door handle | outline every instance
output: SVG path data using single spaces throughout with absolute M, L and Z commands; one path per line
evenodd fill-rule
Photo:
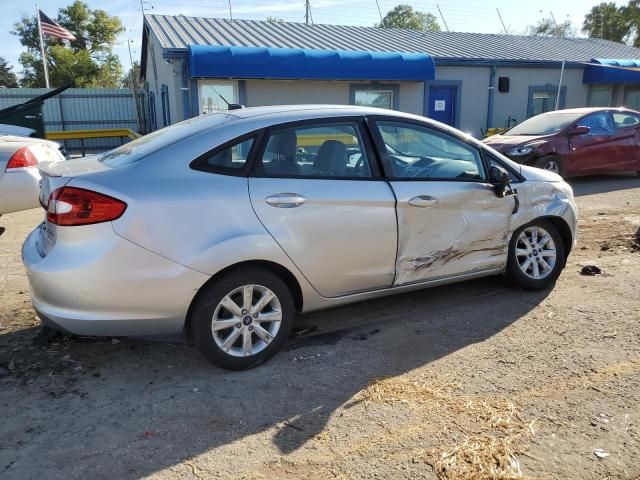
M 300 194 L 294 193 L 278 193 L 266 197 L 265 202 L 272 206 L 282 208 L 294 208 L 302 205 L 306 202 L 306 198 Z
M 420 195 L 412 198 L 407 202 L 413 206 L 424 208 L 433 206 L 437 204 L 438 200 L 434 197 L 427 195 Z

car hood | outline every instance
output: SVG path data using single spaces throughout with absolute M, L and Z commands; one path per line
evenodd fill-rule
M 544 136 L 522 135 L 504 135 L 494 135 L 483 140 L 483 143 L 502 153 L 516 146 L 547 138 Z

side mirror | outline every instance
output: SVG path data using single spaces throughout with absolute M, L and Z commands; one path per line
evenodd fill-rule
M 494 190 L 497 196 L 501 198 L 505 196 L 510 183 L 509 173 L 503 168 L 499 166 L 494 165 L 490 167 L 489 176 L 490 183 L 494 186 Z
M 579 126 L 574 127 L 569 133 L 569 136 L 576 136 L 585 135 L 590 133 L 590 127 L 577 125 Z

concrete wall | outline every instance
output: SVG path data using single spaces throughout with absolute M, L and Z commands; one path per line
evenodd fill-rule
M 341 104 L 348 105 L 350 101 L 350 85 L 371 85 L 371 82 L 327 81 L 288 80 L 246 80 L 246 106 L 282 105 L 287 104 Z M 384 85 L 399 85 L 399 110 L 409 113 L 422 114 L 423 110 L 423 95 L 424 87 L 422 82 L 379 82 Z
M 182 61 L 177 59 L 166 60 L 162 56 L 162 49 L 154 33 L 150 32 L 148 44 L 146 72 L 146 80 L 148 84 L 148 91 L 153 93 L 155 98 L 156 120 L 158 129 L 163 127 L 163 121 L 161 97 L 161 88 L 163 84 L 167 85 L 168 90 L 169 110 L 171 123 L 176 123 L 184 119 L 183 110 L 183 96 L 180 88 L 182 85 Z
M 490 68 L 486 67 L 442 66 L 436 66 L 436 80 L 442 82 L 446 81 L 461 82 L 458 94 L 458 100 L 460 103 L 460 117 L 458 123 L 458 128 L 468 133 L 477 137 L 481 136 L 480 128 L 485 129 L 487 108 L 488 102 L 488 89 L 490 72 Z
M 529 87 L 551 85 L 555 91 L 558 87 L 560 76 L 560 69 L 544 68 L 511 68 L 498 67 L 496 73 L 496 86 L 494 100 L 494 107 L 491 127 L 504 127 L 510 115 L 519 123 L 526 119 L 529 95 Z M 564 108 L 582 107 L 587 106 L 588 86 L 582 83 L 583 69 L 567 68 L 564 72 L 562 85 L 566 87 L 566 94 Z M 509 92 L 504 93 L 498 92 L 498 77 L 508 77 L 510 81 Z

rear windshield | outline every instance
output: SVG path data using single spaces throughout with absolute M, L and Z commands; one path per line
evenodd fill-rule
M 569 125 L 584 115 L 584 113 L 546 113 L 531 118 L 523 122 L 506 132 L 506 135 L 550 135 L 556 133 Z
M 203 130 L 221 125 L 229 115 L 222 113 L 213 113 L 206 115 L 208 121 L 203 121 L 202 117 L 193 118 L 148 134 L 103 154 L 98 157 L 98 161 L 109 167 L 114 168 L 130 164 L 138 161 L 174 143 Z

